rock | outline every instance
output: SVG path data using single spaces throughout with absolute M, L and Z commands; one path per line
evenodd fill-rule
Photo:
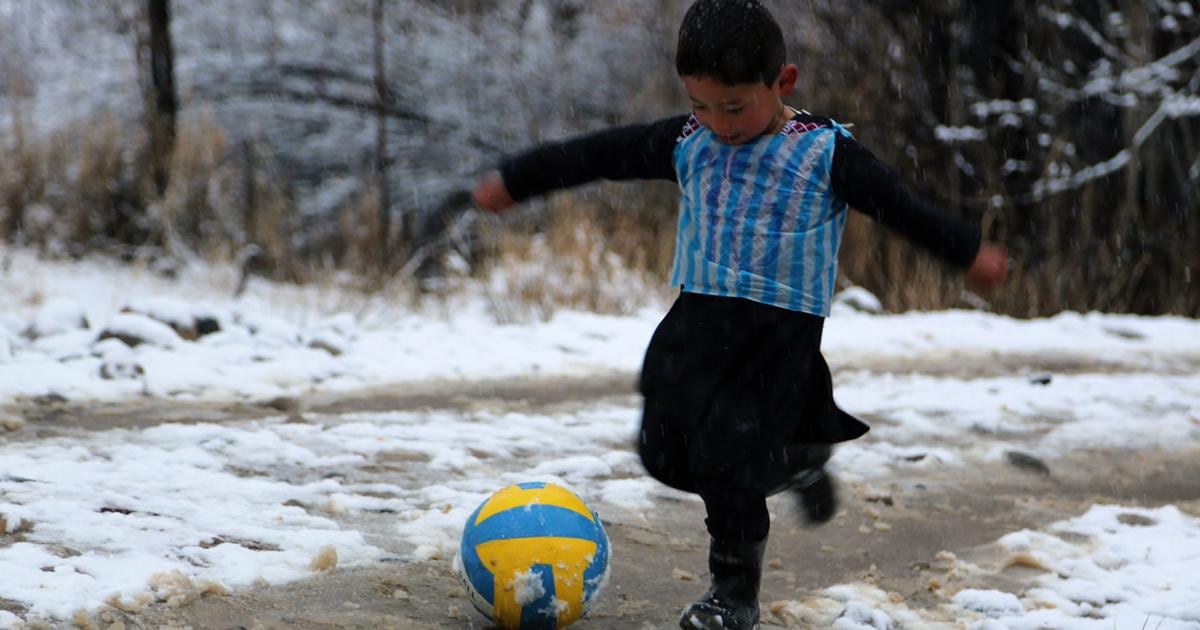
M 41 337 L 30 342 L 29 349 L 35 352 L 52 358 L 57 361 L 64 362 L 77 360 L 86 356 L 86 349 L 95 337 L 95 332 L 81 329 Z
M 1049 385 L 1052 381 L 1052 375 L 1049 373 L 1040 373 L 1029 377 L 1029 383 L 1037 385 Z
M 1005 560 L 1002 566 L 1004 570 L 1015 568 L 1031 569 L 1045 572 L 1049 572 L 1051 569 L 1045 565 L 1042 561 L 1032 554 L 1028 552 L 1016 552 Z
M 297 329 L 292 325 L 284 320 L 260 313 L 238 314 L 233 318 L 235 322 L 246 329 L 250 334 L 258 340 L 274 345 L 291 346 L 299 342 L 300 336 Z
M 322 333 L 319 333 L 308 340 L 307 346 L 314 349 L 324 350 L 333 356 L 340 356 L 346 352 L 349 346 L 349 341 L 337 334 L 332 332 L 327 331 Z
M 170 326 L 180 338 L 193 342 L 200 337 L 220 331 L 221 327 L 217 317 L 210 312 L 194 304 L 171 298 L 148 298 L 129 303 L 121 312 L 140 314 Z
M 153 574 L 148 581 L 156 599 L 173 608 L 181 608 L 206 595 L 224 595 L 228 593 L 227 589 L 222 585 L 207 581 L 197 584 L 179 570 L 173 570 L 168 572 Z
M 1117 518 L 1118 522 L 1126 525 L 1143 527 L 1157 525 L 1156 521 L 1150 518 L 1138 514 L 1130 513 L 1120 513 Z
M 120 340 L 115 338 L 105 338 L 107 339 L 98 340 L 91 344 L 91 353 L 93 357 L 109 360 L 117 360 L 132 361 L 136 355 L 127 344 Z
M 318 554 L 312 561 L 310 565 L 310 569 L 316 572 L 328 572 L 336 569 L 338 561 L 338 555 L 335 547 L 327 545 L 321 548 Z
M 82 306 L 73 300 L 61 299 L 52 299 L 43 304 L 36 313 L 33 321 L 25 331 L 24 336 L 30 340 L 34 340 L 45 337 L 79 330 L 88 329 L 90 325 Z
M 105 328 L 97 339 L 97 342 L 112 338 L 120 340 L 131 347 L 136 347 L 143 344 L 165 348 L 173 348 L 177 346 L 181 338 L 172 327 L 145 315 L 133 313 L 123 313 L 116 316 Z
M 348 338 L 354 338 L 358 327 L 357 323 L 357 319 L 352 313 L 340 313 L 324 319 L 316 328 L 326 330 L 330 330 Z
M 127 599 L 119 594 L 114 593 L 104 600 L 105 605 L 122 612 L 132 614 L 138 614 L 155 601 L 154 595 L 147 592 L 141 592 L 133 595 Z
M 261 405 L 267 408 L 283 412 L 287 415 L 287 423 L 306 423 L 303 413 L 303 406 L 301 402 L 298 398 L 287 396 L 281 396 L 265 402 Z
M 964 589 L 954 595 L 951 600 L 956 606 L 994 618 L 1023 615 L 1025 611 L 1024 607 L 1016 596 L 1010 593 L 992 590 Z
M 673 568 L 672 575 L 674 580 L 686 582 L 694 582 L 698 581 L 698 577 L 694 573 L 678 568 Z
M 850 287 L 836 294 L 833 300 L 834 304 L 842 304 L 858 311 L 874 314 L 880 314 L 884 312 L 882 304 L 878 298 L 862 287 Z
M 356 336 L 357 324 L 352 314 L 343 313 L 326 319 L 309 331 L 306 336 L 306 345 L 311 348 L 324 350 L 334 356 L 340 356 L 349 350 Z
M 134 362 L 129 362 L 117 360 L 109 360 L 102 363 L 99 370 L 100 377 L 105 380 L 134 380 L 145 376 L 145 370 L 141 365 Z
M 62 394 L 57 392 L 51 392 L 31 397 L 30 402 L 39 407 L 61 408 L 69 402 L 68 398 Z
M 1040 459 L 1028 454 L 1017 451 L 1007 451 L 1005 455 L 1008 462 L 1020 469 L 1038 474 L 1044 476 L 1050 476 L 1051 472 L 1048 466 Z
M 72 621 L 74 627 L 80 630 L 95 630 L 96 628 L 92 621 L 90 616 L 87 611 L 82 609 L 77 611 L 73 614 Z
M 287 413 L 298 412 L 301 406 L 299 399 L 289 396 L 281 396 L 262 403 L 263 406 L 271 409 Z
M 217 318 L 213 316 L 200 316 L 195 321 L 195 325 L 198 336 L 203 337 L 220 331 L 221 327 Z
M 20 430 L 25 427 L 25 421 L 22 417 L 4 412 L 0 412 L 0 429 L 10 432 L 15 432 Z
M 1108 334 L 1124 339 L 1134 341 L 1141 341 L 1146 339 L 1145 335 L 1137 331 L 1129 329 L 1116 327 L 1117 326 L 1108 326 L 1103 328 L 1103 331 Z
M 847 626 L 858 628 L 870 628 L 874 630 L 891 630 L 896 627 L 894 622 L 889 615 L 862 602 L 856 601 L 848 601 L 842 614 L 838 617 L 838 621 L 845 620 Z

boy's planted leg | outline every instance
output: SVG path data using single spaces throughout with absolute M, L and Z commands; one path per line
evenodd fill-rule
M 711 538 L 708 560 L 712 583 L 707 592 L 683 611 L 679 621 L 680 627 L 689 630 L 750 630 L 758 628 L 760 612 L 758 599 L 763 559 L 769 527 L 769 519 L 764 492 L 742 489 L 707 490 L 701 494 L 708 512 L 706 522 Z
M 750 630 L 759 628 L 759 605 L 758 598 L 766 540 L 756 541 L 714 540 L 710 542 L 709 565 L 712 580 L 709 590 L 697 601 L 689 605 L 680 616 L 680 627 L 689 630 Z

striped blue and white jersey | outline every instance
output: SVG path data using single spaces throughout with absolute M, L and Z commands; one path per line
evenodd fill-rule
M 517 201 L 596 180 L 661 179 L 677 182 L 680 190 L 679 219 L 671 283 L 686 292 L 745 299 L 764 304 L 827 317 L 835 287 L 839 249 L 850 206 L 866 214 L 951 263 L 965 268 L 974 258 L 980 243 L 979 226 L 958 218 L 911 194 L 893 170 L 882 163 L 835 121 L 800 112 L 779 132 L 742 145 L 726 145 L 689 114 L 645 124 L 614 128 L 568 140 L 543 144 L 505 160 L 499 168 L 508 192 Z
M 673 154 L 681 194 L 679 220 L 671 284 L 692 293 L 742 298 L 791 310 L 827 317 L 836 283 L 838 253 L 847 218 L 847 202 L 834 194 L 830 181 L 837 134 L 851 135 L 837 123 L 826 126 L 790 120 L 781 131 L 738 146 L 721 143 L 714 133 L 698 124 L 693 117 L 684 128 Z

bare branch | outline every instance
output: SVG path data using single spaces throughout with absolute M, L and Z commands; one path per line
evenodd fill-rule
M 1049 7 L 1039 7 L 1039 14 L 1059 27 L 1063 29 L 1073 28 L 1078 31 L 1102 51 L 1110 58 L 1117 60 L 1126 65 L 1132 66 L 1136 63 L 1134 60 L 1110 42 L 1088 22 L 1073 15 L 1055 10 Z
M 1107 176 L 1125 167 L 1133 157 L 1135 150 L 1140 148 L 1161 125 L 1165 120 L 1200 116 L 1200 97 L 1175 95 L 1166 99 L 1137 131 L 1132 138 L 1132 147 L 1124 149 L 1108 160 L 1088 167 L 1069 176 L 1045 179 L 1035 182 L 1033 190 L 1030 194 L 1022 198 L 1022 202 L 1038 202 L 1051 195 L 1080 188 L 1091 181 Z M 1193 180 L 1200 175 L 1200 160 L 1188 171 Z

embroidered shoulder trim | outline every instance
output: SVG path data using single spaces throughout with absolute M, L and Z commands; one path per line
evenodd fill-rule
M 787 121 L 781 133 L 789 136 L 794 135 L 798 135 L 820 129 L 825 126 L 815 122 L 802 122 L 795 119 Z
M 676 142 L 681 142 L 701 129 L 702 125 L 696 117 L 692 114 L 685 123 Z
M 816 122 L 804 122 L 794 119 L 790 119 L 785 124 L 780 133 L 787 136 L 798 135 L 820 129 L 830 127 L 826 125 Z M 699 120 L 692 114 L 685 123 L 676 142 L 679 143 L 691 136 L 703 128 Z

